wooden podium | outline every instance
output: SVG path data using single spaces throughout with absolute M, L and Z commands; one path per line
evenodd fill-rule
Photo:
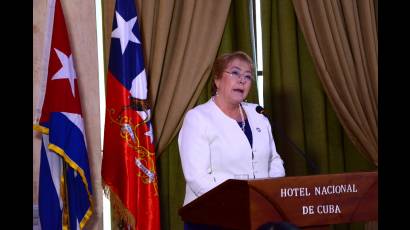
M 183 221 L 194 223 L 214 225 L 229 229 L 256 229 L 267 222 L 288 222 L 302 228 L 335 224 L 377 220 L 378 216 L 378 172 L 358 172 L 356 173 L 330 174 L 262 179 L 250 180 L 228 180 L 203 195 L 180 209 L 179 213 Z

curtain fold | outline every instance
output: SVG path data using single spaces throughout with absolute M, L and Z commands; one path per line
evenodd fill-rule
M 340 121 L 354 145 L 368 158 L 372 160 L 374 165 L 378 166 L 378 73 L 377 66 L 378 62 L 377 31 L 377 16 L 373 0 L 319 0 L 315 1 L 293 0 L 294 6 L 298 20 L 304 35 L 324 89 Z
M 295 143 L 309 157 L 316 163 L 322 173 L 330 173 L 354 171 L 371 170 L 375 168 L 373 164 L 355 149 L 349 140 L 341 126 L 328 98 L 324 92 L 323 87 L 318 77 L 313 60 L 297 21 L 291 0 L 261 0 L 262 28 L 264 92 L 265 110 L 271 118 L 271 123 L 281 128 L 289 139 Z M 302 156 L 298 155 L 289 145 L 285 139 L 279 134 L 278 129 L 273 128 L 276 143 L 281 155 L 285 158 L 285 165 L 288 175 L 302 175 L 312 173 Z
M 315 162 L 321 173 L 338 173 L 356 171 L 374 170 L 374 165 L 357 151 L 342 128 L 318 77 L 313 60 L 297 21 L 291 0 L 261 0 L 262 28 L 264 93 L 265 111 L 269 114 L 278 151 L 284 159 L 287 175 L 293 175 L 297 176 L 314 173 L 302 156 L 288 144 L 286 138 L 279 133 L 279 128 L 284 132 L 288 139 L 295 143 L 307 156 Z
M 201 1 L 155 1 L 141 1 L 139 7 L 141 12 L 143 45 L 147 60 L 147 70 L 150 81 L 149 87 L 151 106 L 153 113 L 153 121 L 157 154 L 161 154 L 177 133 L 182 123 L 184 113 L 195 105 L 199 95 L 207 80 L 220 43 L 229 9 L 230 0 L 219 1 L 221 0 Z
M 195 105 L 201 92 L 208 80 L 221 40 L 229 10 L 230 1 L 211 0 L 213 1 L 139 1 L 141 11 L 143 44 L 146 55 L 148 76 L 151 78 L 149 88 L 153 111 L 154 133 L 156 138 L 158 159 L 158 169 L 161 206 L 161 223 L 162 229 L 183 229 L 183 223 L 177 211 L 182 207 L 185 191 L 185 182 L 180 161 L 177 140 L 177 134 L 181 126 L 184 114 Z
M 263 45 L 263 58 L 264 92 L 265 108 L 267 112 L 272 118 L 271 123 L 277 146 L 280 151 L 281 156 L 284 158 L 287 175 L 303 175 L 307 173 L 308 169 L 305 161 L 287 142 L 287 138 L 281 135 L 280 129 L 282 129 L 286 136 L 301 149 L 305 149 L 306 147 L 304 119 L 302 95 L 302 85 L 300 73 L 298 42 L 297 25 L 292 6 L 290 1 L 266 1 L 261 1 Z M 323 126 L 317 125 L 318 131 L 322 131 Z

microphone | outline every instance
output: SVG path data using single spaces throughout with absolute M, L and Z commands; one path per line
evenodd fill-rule
M 269 119 L 267 115 L 265 114 L 264 109 L 262 106 L 258 105 L 256 108 L 256 112 L 260 114 L 262 114 Z
M 315 163 L 294 143 L 290 140 L 281 128 L 275 125 L 267 115 L 266 113 L 265 115 L 264 109 L 262 106 L 258 105 L 255 109 L 257 113 L 264 115 L 270 122 L 272 126 L 273 127 L 278 130 L 281 137 L 283 137 L 290 146 L 308 162 L 309 167 L 313 170 L 315 174 L 319 174 L 319 170 Z

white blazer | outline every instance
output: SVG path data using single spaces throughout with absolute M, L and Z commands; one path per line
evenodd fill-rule
M 241 129 L 236 120 L 232 119 L 222 112 L 212 99 L 211 100 L 188 111 L 185 116 L 183 124 L 179 134 L 178 141 L 179 148 L 183 172 L 186 182 L 186 190 L 184 204 L 185 205 L 205 193 L 228 179 L 234 179 L 234 175 L 244 174 L 248 174 L 249 179 L 285 176 L 285 172 L 282 159 L 277 153 L 271 130 L 271 126 L 268 120 L 264 115 L 257 113 L 255 109 L 257 105 L 249 103 L 242 103 L 242 107 L 246 113 L 251 129 L 253 138 L 253 146 L 252 148 L 245 134 Z M 252 152 L 255 157 L 252 159 Z

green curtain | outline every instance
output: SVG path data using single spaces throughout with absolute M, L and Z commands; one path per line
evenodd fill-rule
M 331 105 L 324 92 L 314 66 L 312 58 L 308 50 L 302 33 L 299 28 L 291 0 L 261 0 L 263 57 L 264 95 L 264 105 L 266 113 L 272 118 L 272 123 L 278 127 L 310 158 L 314 161 L 320 170 L 320 174 L 376 170 L 372 163 L 357 151 L 342 128 Z M 273 129 L 278 152 L 284 160 L 287 176 L 300 176 L 314 173 L 305 160 L 286 142 L 285 138 L 281 136 L 278 128 Z M 363 223 L 332 225 L 332 229 L 364 229 Z
M 185 182 L 181 166 L 177 141 L 176 137 L 161 156 L 158 160 L 158 169 L 161 209 L 161 229 L 164 230 L 168 229 L 172 230 L 183 229 L 183 223 L 177 211 L 182 207 L 185 191 Z M 240 50 L 245 52 L 252 57 L 252 51 L 250 31 L 249 8 L 248 0 L 237 0 L 232 1 L 221 44 L 218 51 L 218 56 L 223 53 Z M 211 96 L 211 83 L 210 78 L 202 91 L 197 103 L 197 105 L 208 101 Z M 258 103 L 256 84 L 254 84 L 247 98 L 248 102 Z
M 163 153 L 160 157 L 157 162 L 158 167 L 159 189 L 160 194 L 161 224 L 161 229 L 164 230 L 168 229 L 172 230 L 183 229 L 183 222 L 178 214 L 178 210 L 182 207 L 185 191 L 185 182 L 180 161 L 177 140 L 176 136 L 171 143 Z

